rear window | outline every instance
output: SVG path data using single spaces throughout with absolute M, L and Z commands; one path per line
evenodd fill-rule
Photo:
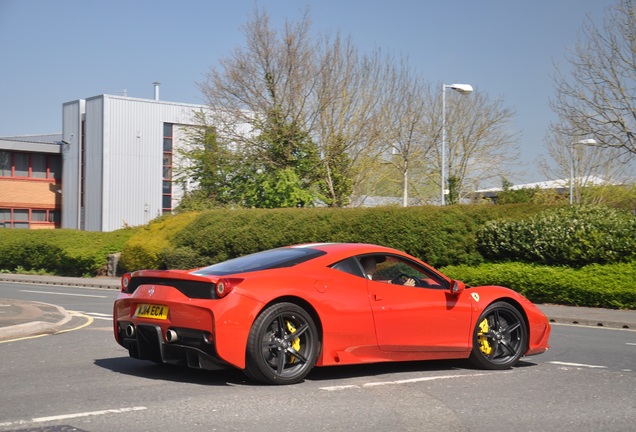
M 219 263 L 198 270 L 192 273 L 198 275 L 217 275 L 221 276 L 239 273 L 251 272 L 270 269 L 291 267 L 296 265 L 326 254 L 326 252 L 309 248 L 281 248 L 279 249 L 273 249 L 244 256 Z

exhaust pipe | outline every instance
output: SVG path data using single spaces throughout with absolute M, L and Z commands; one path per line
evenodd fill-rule
M 134 336 L 135 334 L 135 329 L 133 325 L 131 324 L 126 327 L 125 332 L 126 336 L 129 337 L 129 338 Z
M 172 329 L 168 329 L 166 333 L 166 340 L 168 343 L 172 343 L 177 341 L 178 339 L 178 335 L 176 331 Z

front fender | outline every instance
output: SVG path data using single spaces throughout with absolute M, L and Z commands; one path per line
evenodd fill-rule
M 540 309 L 522 295 L 511 289 L 497 286 L 485 286 L 468 289 L 471 294 L 471 302 L 475 311 L 473 329 L 482 312 L 491 304 L 497 301 L 505 301 L 511 304 L 519 310 L 526 322 L 528 333 L 528 345 L 524 354 L 528 356 L 543 353 L 550 347 L 548 342 L 551 330 L 549 322 L 546 316 L 542 313 Z

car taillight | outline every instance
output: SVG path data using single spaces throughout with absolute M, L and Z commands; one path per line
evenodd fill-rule
M 131 279 L 131 275 L 130 273 L 126 273 L 122 276 L 121 283 L 121 292 L 126 293 L 127 291 L 127 289 Z
M 215 290 L 217 297 L 222 298 L 228 295 L 239 283 L 243 281 L 243 279 L 237 278 L 222 278 L 217 281 Z

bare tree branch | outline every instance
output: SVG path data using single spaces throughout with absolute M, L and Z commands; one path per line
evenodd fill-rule
M 551 102 L 552 109 L 559 115 L 559 121 L 552 127 L 556 132 L 568 136 L 571 143 L 585 137 L 593 137 L 601 147 L 618 149 L 629 158 L 633 158 L 636 153 L 636 4 L 634 0 L 618 0 L 615 4 L 607 9 L 607 14 L 602 27 L 597 27 L 589 16 L 582 30 L 582 34 L 574 50 L 566 57 L 571 69 L 569 76 L 565 76 L 557 69 L 555 79 L 556 99 Z

